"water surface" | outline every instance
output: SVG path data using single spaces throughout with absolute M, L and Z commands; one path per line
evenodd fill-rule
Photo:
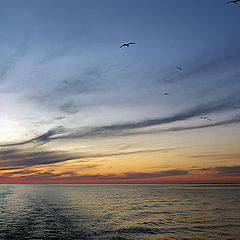
M 0 185 L 0 239 L 116 239 L 120 240 L 143 239 L 218 239 L 240 239 L 240 202 L 240 185 L 211 185 L 207 184 L 191 185 L 184 185 L 179 185 Z

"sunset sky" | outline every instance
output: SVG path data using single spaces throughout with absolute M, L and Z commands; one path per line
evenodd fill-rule
M 226 0 L 206 0 L 202 1 L 182 0 L 150 0 L 121 1 L 107 0 L 21 0 L 0 0 L 0 183 L 202 183 L 240 183 L 240 33 L 239 29 L 240 17 L 240 4 L 226 4 Z M 135 42 L 133 46 L 120 48 L 122 43 Z M 211 121 L 200 118 L 208 115 Z M 182 67 L 183 71 L 175 67 Z

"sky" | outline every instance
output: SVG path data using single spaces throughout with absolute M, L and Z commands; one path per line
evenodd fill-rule
M 0 183 L 240 183 L 240 61 L 240 33 L 239 29 L 240 15 L 240 4 L 226 4 L 226 0 L 208 0 L 202 1 L 180 0 L 141 0 L 116 2 L 112 0 L 51 0 L 0 0 Z M 120 48 L 121 44 L 135 41 L 135 45 Z M 179 65 L 183 70 L 176 69 Z

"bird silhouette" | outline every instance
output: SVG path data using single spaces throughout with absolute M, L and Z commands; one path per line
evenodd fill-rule
M 137 43 L 132 42 L 128 42 L 130 43 L 125 43 L 120 46 L 120 48 L 125 47 L 129 47 L 129 46 Z
M 202 118 L 201 116 L 201 119 L 209 121 L 213 121 L 212 120 L 211 118 L 207 116 L 203 116 Z
M 183 71 L 183 68 L 178 66 L 176 68 L 182 71 Z
M 234 3 L 235 4 L 240 1 L 240 0 L 232 0 L 230 1 L 229 1 L 225 4 Z
M 168 92 L 164 92 L 165 97 L 167 94 L 168 96 Z

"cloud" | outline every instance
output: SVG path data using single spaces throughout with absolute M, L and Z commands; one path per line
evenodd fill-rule
M 0 152 L 0 169 L 5 170 L 17 169 L 21 167 L 28 167 L 41 165 L 45 165 L 68 161 L 71 160 L 78 160 L 82 162 L 88 162 L 90 158 L 99 158 L 119 156 L 129 155 L 134 154 L 154 152 L 166 152 L 175 150 L 177 148 L 156 149 L 140 150 L 124 152 L 124 151 L 120 152 L 110 153 L 71 153 L 63 151 L 33 151 L 23 150 L 15 148 L 9 148 Z
M 240 159 L 240 153 L 229 153 L 223 154 L 219 153 L 217 154 L 208 154 L 194 155 L 190 157 L 195 158 L 207 158 L 222 159 Z
M 6 167 L 4 168 L 0 168 L 0 172 L 1 171 L 11 170 L 22 169 L 22 167 Z
M 191 118 L 198 117 L 206 114 L 219 112 L 227 110 L 231 110 L 240 108 L 240 96 L 232 96 L 234 97 L 226 98 L 221 100 L 217 100 L 207 104 L 203 105 L 198 105 L 193 108 L 168 117 L 162 118 L 157 118 L 138 121 L 134 122 L 110 125 L 92 128 L 87 131 L 81 131 L 77 130 L 74 132 L 64 135 L 60 135 L 57 137 L 52 137 L 52 139 L 70 139 L 87 137 L 98 136 L 108 136 L 122 134 L 130 135 L 135 134 L 128 131 L 132 130 L 162 125 L 179 121 L 187 120 Z M 174 131 L 187 130 L 208 127 L 216 126 L 225 125 L 233 123 L 238 123 L 240 120 L 239 116 L 230 120 L 223 121 L 218 123 L 214 123 L 206 125 L 194 126 L 190 127 L 172 128 L 167 131 Z M 123 132 L 127 130 L 127 134 Z
M 80 110 L 75 106 L 74 105 L 74 101 L 72 100 L 68 100 L 70 101 L 67 101 L 64 103 L 59 107 L 61 111 L 62 111 L 66 113 L 73 114 L 78 112 Z
M 24 141 L 16 143 L 14 143 L 4 144 L 0 145 L 0 147 L 9 147 L 14 146 L 23 145 L 31 143 L 46 143 L 50 141 L 51 140 L 51 136 L 55 136 L 59 134 L 64 132 L 65 131 L 63 127 L 62 126 L 58 126 L 56 127 L 51 129 L 37 137 Z
M 2 60 L 0 62 L 0 82 L 1 82 L 8 78 L 11 73 L 15 71 L 15 69 L 24 56 L 25 56 L 27 48 L 27 42 L 26 35 L 23 40 L 23 44 L 22 42 L 16 51 L 15 49 L 15 52 L 9 56 L 2 56 Z
M 19 175 L 19 174 L 23 176 L 25 175 L 34 174 L 35 174 L 39 171 L 31 170 L 22 170 L 18 171 L 8 172 L 1 175 L 2 176 L 10 176 Z
M 103 92 L 109 88 L 109 82 L 106 76 L 107 69 L 100 69 L 106 67 L 96 66 L 91 66 L 91 62 L 90 64 L 91 68 L 85 66 L 85 69 L 83 66 L 79 71 L 78 61 L 80 61 L 79 59 L 75 59 L 75 62 L 73 57 L 69 57 L 64 60 L 66 65 L 71 64 L 68 69 L 64 68 L 59 72 L 56 73 L 56 77 L 50 70 L 47 71 L 43 69 L 46 78 L 51 78 L 53 83 L 51 87 L 46 89 L 44 88 L 40 88 L 40 91 L 35 91 L 34 89 L 30 89 L 31 92 L 26 95 L 27 96 L 22 97 L 22 101 L 32 101 L 36 104 L 48 109 L 50 107 L 55 110 L 60 111 L 66 114 L 73 114 L 79 112 L 82 108 L 83 105 L 85 109 L 86 106 L 100 103 L 97 101 L 96 103 L 96 97 L 98 94 L 106 96 Z M 38 74 L 36 77 L 39 78 Z
M 208 76 L 214 73 L 221 73 L 234 67 L 236 72 L 236 68 L 240 59 L 240 52 L 236 52 L 234 49 L 234 52 L 227 55 L 222 53 L 220 56 L 218 53 L 214 53 L 215 58 L 210 57 L 209 60 L 206 61 L 207 56 L 204 56 L 203 61 L 202 59 L 198 59 L 198 61 L 193 63 L 188 63 L 188 66 L 190 66 L 193 68 L 190 70 L 184 69 L 184 72 L 182 73 L 166 79 L 165 81 L 169 83 L 173 83 L 179 81 L 190 79 L 194 76 Z M 233 51 L 229 49 L 230 52 L 233 52 Z
M 33 171 L 29 170 L 17 171 L 9 173 L 5 173 L 0 176 L 1 177 L 8 177 L 20 174 L 19 178 L 24 179 L 28 179 L 32 180 L 36 179 L 38 180 L 42 179 L 46 181 L 49 180 L 70 180 L 74 181 L 89 180 L 124 180 L 145 179 L 149 179 L 167 177 L 178 176 L 187 175 L 190 171 L 175 169 L 171 170 L 162 171 L 150 172 L 125 172 L 121 174 L 91 174 L 79 175 L 71 171 L 67 172 L 57 173 L 55 173 L 52 171 L 43 172 L 39 171 Z
M 214 170 L 218 172 L 216 173 L 220 176 L 240 176 L 240 165 L 236 166 L 234 166 L 228 167 L 230 166 L 215 167 Z
M 76 175 L 74 172 L 70 171 L 59 173 L 54 173 L 54 171 L 53 170 L 42 172 L 43 171 L 33 170 L 24 170 L 20 171 L 16 171 L 4 173 L 0 175 L 0 178 L 13 178 L 22 179 L 35 180 L 35 179 L 40 180 L 57 179 L 55 178 L 66 176 L 72 176 Z
M 10 58 L 7 60 L 5 60 L 5 62 L 1 64 L 0 69 L 0 81 L 6 80 L 5 79 L 12 70 L 13 72 L 14 66 L 14 62 L 15 64 L 14 58 Z
M 146 132 L 132 132 L 132 130 L 136 130 L 154 126 L 158 126 L 179 121 L 187 120 L 192 118 L 201 116 L 206 114 L 228 110 L 231 110 L 240 108 L 240 96 L 234 96 L 220 101 L 215 101 L 211 103 L 204 105 L 197 106 L 193 108 L 168 117 L 162 118 L 158 118 L 150 119 L 127 123 L 123 123 L 111 125 L 99 126 L 101 127 L 83 128 L 67 129 L 62 126 L 58 126 L 37 137 L 22 142 L 5 144 L 0 145 L 0 147 L 7 147 L 27 144 L 30 143 L 38 143 L 42 144 L 46 143 L 50 141 L 57 140 L 78 139 L 92 137 L 100 137 L 124 135 L 133 135 L 140 134 L 153 133 L 152 131 Z M 218 122 L 215 123 L 213 122 L 207 124 L 194 126 L 190 126 L 172 127 L 164 130 L 160 130 L 160 132 L 169 132 L 189 130 L 214 127 L 221 126 L 238 123 L 240 122 L 240 117 L 237 115 L 231 119 Z
M 57 163 L 72 160 L 83 158 L 85 157 L 83 156 L 76 156 L 76 155 L 61 151 L 32 151 L 22 150 L 14 148 L 15 149 L 11 148 L 12 149 L 7 149 L 0 152 L 0 166 L 3 170 L 3 168 L 9 169 L 7 168 L 20 167 L 35 166 L 40 165 L 44 165 Z
M 158 178 L 162 177 L 175 176 L 186 175 L 190 172 L 185 170 L 179 170 L 175 169 L 173 170 L 162 171 L 147 173 L 149 172 L 128 172 L 124 173 L 122 178 L 118 178 L 121 179 L 137 179 L 154 178 Z
M 231 124 L 240 123 L 240 118 L 234 118 L 236 119 L 231 119 L 227 120 L 214 123 L 209 123 L 204 125 L 188 126 L 175 127 L 169 128 L 165 130 L 162 131 L 165 131 L 174 132 L 178 131 L 182 131 L 198 129 L 214 127 L 227 125 Z
M 197 170 L 203 171 L 208 173 L 208 175 L 216 176 L 220 177 L 231 176 L 240 176 L 240 165 L 237 165 L 233 166 L 221 166 L 209 168 L 202 168 Z
M 173 170 L 162 171 L 154 172 L 126 172 L 118 175 L 116 174 L 108 174 L 102 175 L 104 174 L 86 175 L 80 175 L 76 176 L 76 180 L 120 180 L 140 179 L 145 179 L 158 178 L 165 177 L 176 176 L 187 175 L 189 172 L 185 170 L 179 170 L 175 169 Z

